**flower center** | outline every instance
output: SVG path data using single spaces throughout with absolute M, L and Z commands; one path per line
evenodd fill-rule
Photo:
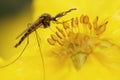
M 53 34 L 49 35 L 52 37 L 47 39 L 48 43 L 56 48 L 56 50 L 52 50 L 52 54 L 57 55 L 57 57 L 61 58 L 64 59 L 62 58 L 68 59 L 69 57 L 72 61 L 76 69 L 80 69 L 81 67 L 85 62 L 89 54 L 90 54 L 94 51 L 93 47 L 94 45 L 94 41 L 96 38 L 97 36 L 97 38 L 105 31 L 107 23 L 109 22 L 107 21 L 103 22 L 102 24 L 98 24 L 98 17 L 96 17 L 93 21 L 93 23 L 91 23 L 88 16 L 86 15 L 81 15 L 80 19 L 77 18 L 79 17 L 73 18 L 69 21 L 65 21 L 62 23 L 63 27 L 62 28 L 58 27 L 56 27 L 57 31 Z

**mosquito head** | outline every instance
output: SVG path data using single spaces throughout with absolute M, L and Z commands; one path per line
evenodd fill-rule
M 46 27 L 50 26 L 50 22 L 52 19 L 51 15 L 47 13 L 45 13 L 41 15 L 39 19 L 42 24 L 43 24 L 44 28 L 48 28 Z

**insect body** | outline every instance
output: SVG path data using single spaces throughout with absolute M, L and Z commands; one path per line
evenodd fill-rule
M 68 13 L 74 10 L 76 10 L 76 8 L 73 8 L 71 9 L 70 10 L 59 13 L 54 17 L 53 17 L 49 14 L 45 13 L 40 16 L 33 24 L 29 25 L 27 29 L 26 29 L 20 34 L 16 37 L 16 39 L 20 37 L 21 37 L 21 38 L 17 44 L 16 43 L 14 47 L 16 48 L 26 39 L 24 38 L 28 38 L 28 36 L 33 32 L 37 33 L 36 34 L 36 36 L 39 48 L 40 49 L 39 37 L 36 30 L 40 27 L 42 28 L 43 25 L 43 28 L 48 28 L 50 26 L 50 22 L 53 21 L 56 23 L 61 23 L 59 22 L 58 21 L 57 19 L 62 17 L 66 15 Z M 8 66 L 12 64 L 17 60 L 18 60 L 26 48 L 29 42 L 29 38 L 27 41 L 27 44 L 26 45 L 18 57 L 10 63 L 6 65 L 2 66 L 0 66 L 0 68 L 3 68 Z M 42 53 L 41 56 L 43 62 L 44 62 L 42 57 Z M 41 50 L 40 51 L 41 53 Z
M 37 29 L 43 25 L 43 28 L 48 28 L 50 26 L 50 22 L 53 21 L 57 23 L 58 22 L 57 19 L 58 18 L 62 17 L 68 13 L 74 10 L 76 10 L 76 8 L 74 8 L 70 9 L 70 10 L 59 13 L 54 17 L 53 17 L 49 14 L 45 13 L 40 16 L 32 25 L 28 26 L 29 27 L 25 30 L 19 35 L 18 36 L 17 38 L 21 36 L 23 34 L 24 34 L 22 38 L 20 40 L 15 46 L 17 48 L 24 40 L 28 35 L 29 37 L 29 33 L 30 35 L 33 31 L 37 31 L 35 30 Z
M 18 43 L 14 45 L 16 46 L 13 47 L 17 48 L 25 39 L 26 37 L 27 39 L 32 32 L 35 32 L 36 34 L 36 36 L 37 40 L 40 53 L 41 58 L 43 65 L 43 74 L 44 78 L 43 76 L 44 80 L 45 80 L 45 69 L 43 56 L 40 48 L 39 37 L 36 30 L 40 27 L 42 28 L 43 25 L 43 28 L 48 28 L 50 26 L 50 22 L 53 21 L 56 23 L 61 23 L 59 22 L 58 21 L 57 19 L 62 17 L 68 13 L 74 10 L 76 10 L 76 8 L 73 8 L 71 9 L 70 10 L 59 13 L 54 17 L 53 17 L 49 14 L 45 13 L 40 16 L 33 24 L 29 25 L 27 29 L 26 29 L 20 34 L 16 37 L 16 39 L 20 37 L 21 36 L 22 36 Z M 0 68 L 3 68 L 12 64 L 17 60 L 20 58 L 27 46 L 29 42 L 29 38 L 27 41 L 27 44 L 26 45 L 18 57 L 10 63 L 4 66 L 1 66 Z

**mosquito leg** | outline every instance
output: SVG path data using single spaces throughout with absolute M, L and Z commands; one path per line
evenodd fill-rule
M 35 31 L 36 36 L 39 49 L 42 62 L 43 66 L 42 64 L 43 68 L 43 80 L 45 80 L 45 67 L 43 55 L 41 50 L 40 41 L 39 43 L 40 39 L 40 38 L 36 30 Z
M 56 15 L 55 18 L 59 18 L 64 16 L 68 13 L 74 10 L 76 10 L 76 8 L 73 8 L 67 11 L 61 12 Z
M 66 20 L 61 22 L 57 20 L 52 23 L 61 24 L 64 22 L 68 22 L 72 20 L 70 19 L 68 20 Z
M 27 47 L 29 43 L 29 35 L 27 38 L 27 42 L 25 46 L 19 56 L 14 60 L 10 63 L 4 66 L 1 66 L 0 68 L 4 68 L 14 63 L 20 58 Z
M 58 20 L 54 22 L 57 24 L 62 24 L 62 22 L 59 22 Z

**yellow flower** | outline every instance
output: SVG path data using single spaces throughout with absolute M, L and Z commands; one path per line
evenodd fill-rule
M 60 1 L 54 0 L 34 0 L 33 3 L 33 22 L 43 13 L 48 13 L 53 17 L 60 12 L 65 11 L 72 8 L 77 8 L 77 10 L 70 13 L 66 15 L 60 19 L 58 20 L 63 24 L 55 24 L 51 22 L 51 26 L 49 28 L 45 29 L 40 29 L 42 28 L 37 29 L 37 31 L 41 39 L 40 45 L 41 45 L 42 54 L 44 59 L 44 68 L 40 56 L 39 54 L 38 56 L 39 51 L 39 47 L 37 47 L 37 43 L 33 33 L 30 37 L 29 47 L 24 51 L 24 55 L 18 60 L 13 64 L 7 67 L 0 70 L 0 78 L 3 80 L 16 80 L 14 79 L 21 80 L 43 80 L 45 76 L 45 80 L 120 80 L 119 73 L 120 75 L 120 20 L 120 1 L 118 0 L 113 1 L 107 0 L 100 0 L 102 1 L 94 0 L 58 0 Z M 2 64 L 4 64 L 4 61 L 1 57 L 0 62 Z M 23 45 L 20 47 L 24 47 L 24 43 L 20 45 Z M 20 48 L 18 52 L 19 52 L 23 49 Z M 45 67 L 45 71 L 44 73 L 44 69 Z
M 40 13 L 45 12 L 49 13 L 53 16 L 62 11 L 70 9 L 74 7 L 78 9 L 75 11 L 67 15 L 60 19 L 61 22 L 63 22 L 63 25 L 59 24 L 53 24 L 51 23 L 50 29 L 40 30 L 39 29 L 39 34 L 45 34 L 40 36 L 42 39 L 42 49 L 45 60 L 46 75 L 45 73 L 45 75 L 47 80 L 82 80 L 92 80 L 90 79 L 96 80 L 100 79 L 105 80 L 114 80 L 114 79 L 118 80 L 120 79 L 119 75 L 120 67 L 119 63 L 120 61 L 120 57 L 119 59 L 120 54 L 119 45 L 120 47 L 119 29 L 120 31 L 119 24 L 120 26 L 119 19 L 119 10 L 120 6 L 119 5 L 119 1 L 101 1 L 93 0 L 87 1 L 89 0 L 76 1 L 78 0 L 70 1 L 65 1 L 63 0 L 59 1 L 52 0 L 48 1 L 37 1 L 34 2 L 35 8 L 35 19 L 39 14 Z M 42 5 L 45 4 L 47 5 Z M 64 5 L 66 6 L 61 6 Z
M 94 53 L 94 49 L 98 46 L 102 44 L 101 43 L 100 41 L 106 41 L 104 40 L 100 40 L 98 43 L 99 38 L 98 36 L 102 34 L 105 31 L 107 23 L 109 22 L 107 21 L 102 24 L 98 25 L 98 18 L 97 16 L 95 20 L 92 25 L 91 22 L 90 24 L 89 17 L 87 15 L 83 15 L 79 18 L 81 19 L 79 21 L 77 16 L 74 20 L 74 18 L 71 19 L 71 24 L 70 26 L 67 20 L 67 22 L 63 22 L 63 28 L 65 29 L 61 29 L 58 27 L 55 28 L 59 31 L 55 32 L 55 34 L 51 34 L 51 38 L 49 38 L 47 39 L 49 44 L 52 45 L 57 45 L 56 42 L 61 46 L 55 46 L 52 52 L 51 52 L 53 57 L 54 56 L 58 59 L 60 60 L 57 60 L 64 64 L 64 62 L 68 63 L 64 60 L 66 60 L 70 58 L 73 62 L 74 65 L 76 69 L 80 69 L 86 60 L 88 56 L 89 55 L 93 53 Z M 110 45 L 111 46 L 112 44 L 108 42 L 108 46 Z M 107 45 L 106 43 L 102 43 L 106 45 Z M 80 27 L 79 24 L 82 24 Z M 107 47 L 105 46 L 103 45 L 103 47 Z M 63 60 L 60 59 L 62 58 Z M 82 30 L 83 28 L 83 32 Z

